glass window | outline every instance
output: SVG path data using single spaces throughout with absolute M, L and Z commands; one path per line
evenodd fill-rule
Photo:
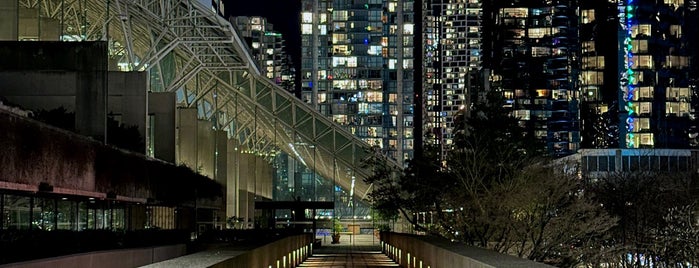
M 77 230 L 77 202 L 66 200 L 59 200 L 56 212 L 57 214 L 57 229 L 62 230 Z
M 19 196 L 13 195 L 3 195 L 4 201 L 4 208 L 2 214 L 3 228 L 13 230 L 24 230 L 29 229 L 30 223 L 30 197 Z
M 312 24 L 302 24 L 302 34 L 312 34 Z
M 302 15 L 302 23 L 312 23 L 313 19 L 313 13 L 309 12 L 303 12 Z

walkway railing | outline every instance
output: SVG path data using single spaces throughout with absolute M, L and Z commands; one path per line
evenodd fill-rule
M 421 236 L 393 233 L 381 233 L 381 244 L 383 253 L 398 263 L 402 267 L 419 267 L 428 268 L 459 267 L 484 268 L 521 267 L 543 268 L 551 266 L 481 248 L 467 246 L 450 242 L 448 240 Z

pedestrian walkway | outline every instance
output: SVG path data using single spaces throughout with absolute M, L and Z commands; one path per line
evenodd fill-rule
M 313 250 L 313 255 L 297 267 L 301 267 L 354 268 L 395 267 L 400 267 L 385 255 L 381 253 L 380 240 L 372 235 L 366 235 L 343 235 L 340 240 L 341 244 L 329 244 L 329 237 L 324 241 L 321 247 Z

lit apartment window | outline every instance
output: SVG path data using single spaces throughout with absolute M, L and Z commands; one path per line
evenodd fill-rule
M 313 13 L 309 12 L 303 12 L 302 15 L 302 23 L 312 23 L 313 19 Z
M 646 36 L 650 36 L 651 30 L 651 25 L 649 24 L 642 24 L 638 25 L 635 25 L 631 27 L 632 31 L 632 37 Z
M 582 10 L 581 15 L 582 19 L 582 23 L 590 23 L 594 21 L 595 19 L 595 10 L 593 9 L 589 10 Z
M 312 34 L 312 24 L 302 24 L 302 34 Z
M 653 68 L 653 60 L 651 55 L 640 55 L 638 56 L 634 56 L 632 60 L 633 60 L 633 68 L 636 69 L 638 68 L 651 69 Z
M 414 26 L 413 24 L 407 24 L 407 23 L 403 25 L 403 30 L 404 34 L 411 35 L 413 34 L 413 30 Z

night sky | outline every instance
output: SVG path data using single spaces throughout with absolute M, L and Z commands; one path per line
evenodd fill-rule
M 294 64 L 298 69 L 300 65 L 300 34 L 299 17 L 301 4 L 301 0 L 225 0 L 225 5 L 226 16 L 259 16 L 266 17 L 270 23 L 272 23 L 275 31 L 281 32 L 286 42 L 286 47 L 287 53 L 291 54 L 294 60 Z

